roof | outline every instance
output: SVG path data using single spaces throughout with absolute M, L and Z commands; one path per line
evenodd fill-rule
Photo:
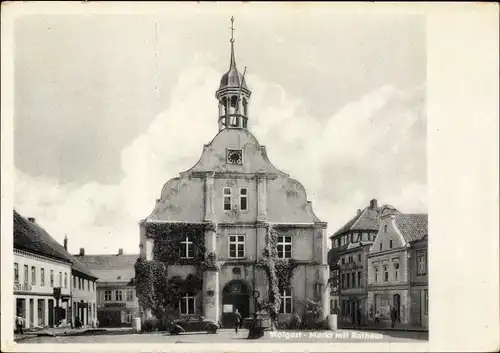
M 380 217 L 383 213 L 390 212 L 388 211 L 399 213 L 393 206 L 389 205 L 384 205 L 380 207 L 373 208 L 369 206 L 365 208 L 361 211 L 353 218 L 342 227 L 333 234 L 330 238 L 334 237 L 341 234 L 351 231 L 378 231 L 380 224 Z
M 82 255 L 84 256 L 77 255 L 76 257 L 89 268 L 99 276 L 99 282 L 128 282 L 135 277 L 135 263 L 139 256 L 137 253 L 133 255 Z
M 237 70 L 236 63 L 234 51 L 234 45 L 231 41 L 231 48 L 230 67 L 228 71 L 221 78 L 219 90 L 228 87 L 235 87 L 237 88 L 241 86 L 244 89 L 248 89 L 246 83 L 242 74 Z
M 98 278 L 73 256 L 46 231 L 39 225 L 26 219 L 14 210 L 13 219 L 14 217 L 14 248 L 40 254 L 52 258 L 67 262 L 72 264 L 72 269 L 94 279 Z
M 428 236 L 428 214 L 395 214 L 395 222 L 397 227 L 400 231 L 406 241 L 411 242 L 421 240 Z

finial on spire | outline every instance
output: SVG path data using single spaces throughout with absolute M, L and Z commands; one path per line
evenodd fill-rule
M 234 30 L 235 32 L 234 25 L 234 18 L 232 15 L 231 20 L 231 28 L 230 26 L 231 32 L 231 37 L 230 42 L 233 43 L 234 43 L 235 39 L 234 41 Z

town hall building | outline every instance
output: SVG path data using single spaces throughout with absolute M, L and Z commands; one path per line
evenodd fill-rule
M 256 311 L 256 298 L 268 299 L 270 288 L 268 276 L 260 264 L 267 250 L 276 251 L 279 259 L 288 259 L 294 264 L 289 283 L 280 291 L 281 301 L 279 320 L 285 320 L 295 314 L 302 315 L 311 301 L 320 306 L 323 319 L 330 313 L 330 292 L 326 223 L 317 218 L 302 184 L 274 166 L 268 158 L 266 150 L 251 132 L 251 118 L 249 111 L 251 92 L 236 64 L 233 38 L 231 38 L 230 69 L 222 76 L 219 87 L 215 94 L 218 104 L 218 113 L 214 121 L 219 130 L 211 142 L 205 145 L 201 157 L 193 167 L 166 182 L 151 214 L 140 222 L 140 257 L 146 261 L 160 260 L 167 265 L 169 278 L 184 279 L 198 276 L 201 284 L 198 290 L 186 289 L 178 304 L 179 314 L 199 314 L 222 323 L 237 308 L 244 319 Z M 274 242 L 269 242 L 271 229 L 277 235 Z M 185 224 L 191 231 L 176 233 L 176 229 L 184 229 Z M 208 258 L 213 266 L 201 266 L 200 261 L 206 263 Z M 196 235 L 201 233 L 201 241 Z

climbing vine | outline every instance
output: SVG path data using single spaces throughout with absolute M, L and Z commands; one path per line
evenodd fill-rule
M 150 237 L 154 237 L 153 260 L 149 261 L 140 257 L 135 264 L 136 280 L 136 290 L 139 302 L 144 309 L 151 310 L 152 314 L 158 318 L 165 317 L 170 312 L 178 313 L 179 299 L 186 293 L 198 293 L 202 288 L 202 271 L 209 268 L 217 269 L 216 254 L 208 254 L 205 258 L 205 229 L 215 230 L 215 226 L 211 224 L 183 223 L 150 224 L 147 231 Z M 168 265 L 196 265 L 196 274 L 190 274 L 185 278 L 178 276 L 168 277 Z M 181 257 L 181 243 L 187 238 L 191 243 L 193 251 L 190 255 L 194 257 L 186 259 Z
M 198 265 L 204 260 L 205 254 L 205 230 L 213 226 L 210 224 L 201 224 L 178 222 L 180 223 L 154 224 L 150 224 L 148 228 L 148 234 L 154 238 L 154 245 L 153 250 L 154 258 L 169 265 Z M 181 254 L 182 244 L 186 239 L 190 242 L 193 250 L 193 258 L 182 258 Z
M 276 322 L 282 300 L 282 294 L 285 288 L 289 286 L 293 271 L 296 265 L 292 260 L 279 258 L 277 249 L 278 233 L 270 224 L 267 230 L 266 243 L 263 251 L 263 255 L 259 263 L 264 269 L 268 277 L 269 285 L 269 294 L 267 300 L 262 301 L 261 305 L 270 315 L 272 320 Z

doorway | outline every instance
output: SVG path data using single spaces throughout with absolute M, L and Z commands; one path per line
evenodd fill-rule
M 223 309 L 222 325 L 225 327 L 234 327 L 234 312 L 237 308 L 241 315 L 242 319 L 249 317 L 250 313 L 250 291 L 249 286 L 242 281 L 237 280 L 233 280 L 225 285 L 223 289 L 223 298 L 222 302 L 224 310 Z
M 54 300 L 52 299 L 48 299 L 48 321 L 49 327 L 54 327 Z
M 401 303 L 400 296 L 399 294 L 395 294 L 393 297 L 393 305 L 395 306 L 397 314 L 397 321 L 400 322 L 401 322 L 400 317 L 401 319 Z

